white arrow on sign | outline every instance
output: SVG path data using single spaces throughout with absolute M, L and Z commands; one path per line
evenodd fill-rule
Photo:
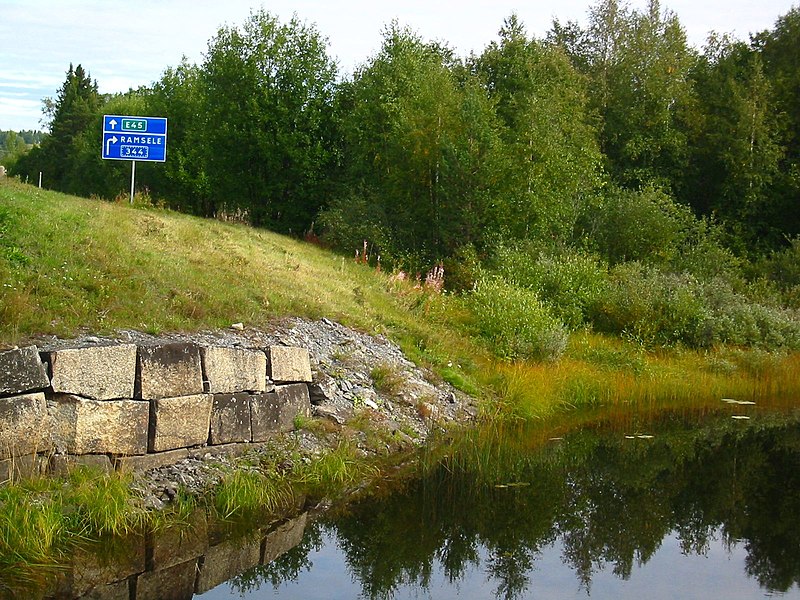
M 114 119 L 112 119 L 109 123 L 111 127 L 112 130 L 115 129 L 116 125 L 117 125 L 117 121 Z
M 107 139 L 106 144 L 106 155 L 109 155 L 110 151 L 110 144 L 114 143 L 115 145 L 119 139 L 115 137 L 117 136 L 111 136 L 113 137 Z

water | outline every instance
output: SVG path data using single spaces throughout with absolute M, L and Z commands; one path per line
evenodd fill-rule
M 522 428 L 490 433 L 483 432 L 453 443 L 450 454 L 431 461 L 425 475 L 350 506 L 344 513 L 309 522 L 299 545 L 270 563 L 253 568 L 196 597 L 211 600 L 226 598 L 395 598 L 399 599 L 558 598 L 800 598 L 800 427 L 797 415 L 764 414 L 747 421 L 734 421 L 727 415 L 714 415 L 698 423 L 685 415 L 667 414 L 654 421 L 607 423 L 587 428 L 553 441 L 541 430 Z

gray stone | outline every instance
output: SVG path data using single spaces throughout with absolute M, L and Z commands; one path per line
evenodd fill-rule
M 312 382 L 312 375 L 308 350 L 304 348 L 284 346 L 269 346 L 267 350 L 269 369 L 269 375 L 273 382 L 278 383 L 301 382 Z
M 197 570 L 197 558 L 178 564 L 164 570 L 143 573 L 137 577 L 135 600 L 192 600 Z
M 51 374 L 51 386 L 54 392 L 77 395 L 98 400 L 133 398 L 136 364 L 136 346 L 132 344 L 79 348 L 57 350 L 47 353 Z
M 90 454 L 81 456 L 69 455 L 54 455 L 50 457 L 48 467 L 48 473 L 57 476 L 66 476 L 73 470 L 80 467 L 85 467 L 108 474 L 114 470 L 113 466 L 109 457 L 105 455 L 94 455 Z
M 202 508 L 195 511 L 189 517 L 188 527 L 180 525 L 163 529 L 157 529 L 152 536 L 151 547 L 152 551 L 151 558 L 148 568 L 155 571 L 160 571 L 181 563 L 194 559 L 205 554 L 209 546 L 208 533 L 208 523 L 206 510 Z
M 302 383 L 298 384 L 282 385 L 276 387 L 275 393 L 277 397 L 279 414 L 278 415 L 278 423 L 281 431 L 290 431 L 294 429 L 294 421 L 296 416 L 311 417 L 311 406 L 309 397 L 308 386 Z
M 138 356 L 139 371 L 137 385 L 137 398 L 154 399 L 187 396 L 203 393 L 203 381 L 199 346 L 194 344 L 184 343 L 172 343 L 160 345 L 139 347 Z
M 304 536 L 308 518 L 308 513 L 304 513 L 299 516 L 283 523 L 265 536 L 263 547 L 262 563 L 266 565 L 300 544 Z
M 4 483 L 10 481 L 29 478 L 39 474 L 42 472 L 40 458 L 36 455 L 29 455 L 25 456 L 18 456 L 11 458 L 0 460 L 0 483 Z
M 149 447 L 151 452 L 158 452 L 207 443 L 209 436 L 209 430 L 212 405 L 212 396 L 208 394 L 197 394 L 197 395 L 172 398 L 162 398 L 151 401 L 152 407 L 151 431 Z
M 198 576 L 196 582 L 195 593 L 201 594 L 259 564 L 261 555 L 261 541 L 259 537 L 253 536 L 241 539 L 231 539 L 219 544 L 208 548 Z
M 250 394 L 244 393 L 236 394 L 214 394 L 213 399 L 213 404 L 211 412 L 210 435 L 209 442 L 213 445 L 250 441 L 251 437 L 250 404 Z
M 75 454 L 98 454 L 105 453 L 127 455 L 145 454 L 147 450 L 149 411 L 149 402 L 133 400 L 89 400 L 70 395 L 57 395 L 48 402 L 48 412 L 50 416 L 54 443 L 57 450 L 62 453 Z
M 281 413 L 277 394 L 273 392 L 269 393 L 250 395 L 251 426 L 252 436 L 252 442 L 260 442 L 268 440 L 271 436 L 280 431 L 280 423 L 279 421 Z
M 310 400 L 313 405 L 321 405 L 328 404 L 335 399 L 338 391 L 338 383 L 334 378 L 322 371 L 317 371 L 313 373 L 313 381 L 309 385 Z
M 176 463 L 190 456 L 190 452 L 184 448 L 174 450 L 137 456 L 114 457 L 114 466 L 116 470 L 125 473 L 133 471 L 144 471 L 157 468 Z
M 251 443 L 233 443 L 221 445 L 187 449 L 188 455 L 191 458 L 202 460 L 209 458 L 215 459 L 237 457 L 243 455 L 249 451 L 253 450 L 255 446 Z
M 22 348 L 0 352 L 0 395 L 19 394 L 31 391 L 43 390 L 51 386 L 36 346 Z
M 43 392 L 32 393 L 0 399 L 0 459 L 9 458 L 49 451 L 52 447 L 49 434 L 48 419 L 45 397 Z
M 327 419 L 339 425 L 343 425 L 354 416 L 354 411 L 351 404 L 347 407 L 342 407 L 334 405 L 317 405 L 313 407 L 313 413 L 315 416 Z
M 263 351 L 240 348 L 220 347 L 202 347 L 201 352 L 205 376 L 209 386 L 208 392 L 213 393 L 260 392 L 265 390 L 267 373 L 266 364 L 266 356 Z

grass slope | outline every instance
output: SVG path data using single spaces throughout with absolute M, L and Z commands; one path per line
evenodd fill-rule
M 0 275 L 4 284 L 0 298 L 0 339 L 7 344 L 36 333 L 72 334 L 81 327 L 100 332 L 118 328 L 139 328 L 147 331 L 182 330 L 225 326 L 238 321 L 262 327 L 273 317 L 290 314 L 311 317 L 326 315 L 369 330 L 403 315 L 402 309 L 384 289 L 387 280 L 336 255 L 295 240 L 245 226 L 200 219 L 176 213 L 71 197 L 6 181 L 0 188 Z

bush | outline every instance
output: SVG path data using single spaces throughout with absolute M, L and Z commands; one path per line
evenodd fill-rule
M 467 302 L 474 316 L 479 335 L 491 343 L 498 355 L 509 359 L 528 358 L 538 360 L 556 360 L 562 355 L 566 347 L 568 336 L 567 330 L 538 298 L 535 292 L 509 284 L 497 278 L 484 278 L 467 297 Z
M 752 265 L 749 275 L 751 279 L 765 278 L 773 284 L 780 292 L 784 303 L 795 308 L 800 308 L 800 237 L 792 239 L 789 246 L 779 251 L 775 251 L 768 257 L 764 258 Z
M 723 230 L 711 220 L 696 218 L 690 208 L 675 201 L 670 195 L 655 187 L 646 187 L 640 190 L 629 190 L 612 187 L 604 197 L 593 204 L 582 221 L 583 231 L 578 232 L 589 246 L 594 248 L 612 264 L 634 261 L 657 266 L 681 273 L 686 272 L 703 279 L 718 276 L 733 276 L 738 273 L 740 265 L 734 254 L 723 245 Z
M 611 189 L 588 217 L 588 233 L 597 245 L 597 249 L 613 264 L 629 261 L 637 261 L 662 263 L 671 259 L 682 239 L 685 226 L 695 220 L 689 209 L 674 202 L 670 196 L 657 188 L 648 187 L 642 190 Z
M 495 256 L 495 269 L 505 280 L 513 285 L 534 291 L 541 300 L 547 304 L 555 316 L 573 330 L 586 323 L 589 308 L 598 302 L 600 298 L 606 294 L 608 286 L 608 269 L 605 263 L 593 255 L 579 253 L 571 249 L 558 252 L 538 252 L 534 250 L 499 248 Z
M 648 346 L 667 346 L 682 344 L 693 347 L 707 347 L 724 344 L 772 349 L 784 348 L 795 349 L 800 348 L 800 315 L 797 311 L 759 303 L 736 291 L 725 278 L 719 277 L 703 282 L 689 274 L 664 273 L 655 268 L 635 263 L 623 263 L 612 270 L 608 293 L 590 310 L 593 323 L 598 330 L 622 335 Z
M 612 269 L 609 288 L 605 296 L 591 308 L 592 322 L 598 330 L 623 335 L 645 345 L 670 345 L 681 341 L 695 346 L 698 342 L 695 338 L 707 316 L 705 308 L 696 293 L 697 280 L 688 275 L 667 275 L 652 267 L 648 267 L 636 262 L 621 264 Z
M 348 255 L 353 256 L 356 251 L 361 253 L 365 239 L 371 247 L 377 250 L 373 253 L 381 255 L 383 266 L 390 269 L 397 258 L 386 217 L 370 192 L 366 190 L 358 190 L 347 195 L 333 199 L 328 208 L 324 209 L 319 216 L 319 224 L 322 229 L 322 239 L 328 244 Z

